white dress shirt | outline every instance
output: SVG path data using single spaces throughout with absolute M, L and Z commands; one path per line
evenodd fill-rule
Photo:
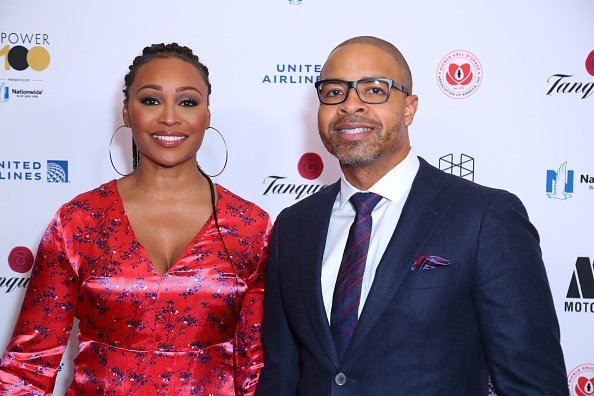
M 419 167 L 419 161 L 417 156 L 411 148 L 405 159 L 392 169 L 365 192 L 375 192 L 383 197 L 372 212 L 372 228 L 369 247 L 362 284 L 361 297 L 358 312 L 359 317 L 374 280 L 376 270 L 397 225 L 404 205 Z M 352 195 L 361 191 L 354 187 L 348 182 L 343 174 L 341 178 L 340 192 L 337 197 L 332 209 L 321 270 L 321 282 L 323 301 L 329 323 L 331 313 L 334 289 L 349 231 L 355 217 L 356 212 L 349 200 Z

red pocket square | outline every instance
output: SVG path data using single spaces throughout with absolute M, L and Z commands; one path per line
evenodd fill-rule
M 410 268 L 411 271 L 417 271 L 428 270 L 443 267 L 450 265 L 449 260 L 436 256 L 422 255 L 413 261 L 413 263 Z

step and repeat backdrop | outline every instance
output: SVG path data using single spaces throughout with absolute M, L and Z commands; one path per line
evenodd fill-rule
M 584 387 L 594 376 L 594 122 L 594 3 L 590 0 L 559 1 L 441 2 L 414 2 L 334 0 L 185 1 L 165 2 L 152 0 L 124 2 L 111 0 L 100 2 L 4 1 L 0 4 L 0 317 L 0 356 L 8 342 L 29 280 L 31 266 L 43 231 L 59 206 L 78 194 L 119 176 L 111 166 L 109 152 L 111 135 L 122 123 L 123 78 L 133 58 L 151 43 L 176 42 L 192 47 L 210 69 L 213 91 L 211 98 L 212 125 L 225 136 L 229 153 L 228 167 L 214 180 L 266 209 L 274 218 L 281 210 L 340 178 L 336 160 L 326 152 L 318 137 L 316 115 L 318 104 L 313 85 L 330 50 L 340 42 L 355 35 L 374 35 L 391 41 L 403 52 L 412 69 L 415 93 L 419 96 L 419 110 L 410 131 L 413 148 L 422 157 L 442 170 L 478 183 L 509 190 L 520 196 L 540 233 L 543 253 L 560 324 L 571 394 L 592 394 Z M 225 162 L 225 147 L 216 133 L 208 132 L 197 159 L 208 173 L 217 173 Z M 121 171 L 130 171 L 130 131 L 122 127 L 112 145 L 113 162 Z M 76 338 L 74 334 L 59 373 L 55 394 L 63 394 L 71 378 L 71 362 L 76 354 Z

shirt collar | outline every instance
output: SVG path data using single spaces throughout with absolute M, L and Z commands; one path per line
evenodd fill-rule
M 375 192 L 388 200 L 398 202 L 404 197 L 410 188 L 416 175 L 420 165 L 419 160 L 412 147 L 405 159 L 398 164 L 387 173 L 366 191 L 362 191 L 351 185 L 346 178 L 343 173 L 341 177 L 340 190 L 340 210 L 348 202 L 351 196 L 358 192 Z

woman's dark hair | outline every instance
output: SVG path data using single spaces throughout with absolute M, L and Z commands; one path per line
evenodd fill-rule
M 140 67 L 151 60 L 156 59 L 177 58 L 187 62 L 194 66 L 201 74 L 207 86 L 207 104 L 209 104 L 209 98 L 212 90 L 209 78 L 209 70 L 204 64 L 200 62 L 199 57 L 188 47 L 173 43 L 167 44 L 162 43 L 158 44 L 153 44 L 144 48 L 141 55 L 137 56 L 129 67 L 129 71 L 124 78 L 124 87 L 123 92 L 125 96 L 124 103 L 128 102 L 129 96 L 129 89 L 133 82 Z M 132 143 L 133 166 L 134 170 L 138 166 L 139 158 L 139 154 L 134 140 Z
M 193 52 L 190 48 L 174 43 L 166 44 L 162 43 L 160 44 L 153 44 L 144 48 L 141 55 L 137 56 L 129 67 L 129 71 L 124 78 L 124 88 L 123 92 L 125 96 L 125 102 L 127 102 L 129 95 L 128 89 L 132 84 L 135 78 L 137 72 L 140 67 L 151 60 L 158 58 L 177 58 L 193 65 L 201 74 L 207 86 L 208 91 L 207 100 L 208 105 L 211 92 L 211 85 L 209 79 L 209 73 L 208 69 Z

